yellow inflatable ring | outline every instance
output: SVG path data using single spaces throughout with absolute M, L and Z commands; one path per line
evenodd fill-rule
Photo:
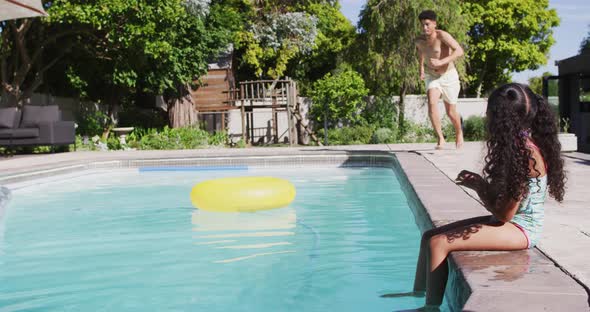
M 286 206 L 294 200 L 296 192 L 294 186 L 288 181 L 283 179 L 272 177 L 232 177 L 230 178 L 223 178 L 205 181 L 195 185 L 190 194 L 192 204 L 197 208 L 202 210 L 218 212 L 252 212 L 260 210 L 267 210 Z

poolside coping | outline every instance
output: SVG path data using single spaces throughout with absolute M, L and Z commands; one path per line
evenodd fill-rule
M 401 167 L 402 177 L 407 183 L 406 194 L 422 231 L 465 218 L 488 214 L 481 204 L 455 184 L 445 174 L 419 153 L 411 151 L 420 150 L 423 146 L 410 145 L 393 148 L 386 145 L 331 148 L 287 148 L 173 151 L 108 153 L 85 153 L 79 157 L 67 154 L 42 161 L 24 158 L 14 162 L 12 166 L 0 160 L 0 183 L 16 184 L 40 178 L 90 169 L 113 168 L 138 168 L 144 166 L 191 166 L 248 165 L 260 167 L 316 165 Z M 446 296 L 453 310 L 476 311 L 589 311 L 588 295 L 584 288 L 537 249 L 512 252 L 455 252 L 450 255 L 451 269 Z

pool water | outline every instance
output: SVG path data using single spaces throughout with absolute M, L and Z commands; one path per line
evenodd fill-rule
M 332 168 L 286 169 L 282 168 L 220 171 L 140 171 L 136 169 L 85 172 L 49 183 L 31 185 L 14 190 L 4 218 L 0 223 L 0 311 L 338 311 L 387 311 L 419 308 L 424 302 L 423 298 L 380 298 L 385 294 L 412 290 L 420 233 L 394 170 L 385 168 Z M 248 175 L 262 175 L 286 178 L 296 186 L 297 196 L 289 207 L 252 213 L 217 213 L 201 211 L 192 207 L 189 194 L 195 183 L 212 178 Z

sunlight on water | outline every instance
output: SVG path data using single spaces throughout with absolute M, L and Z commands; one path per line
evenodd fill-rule
M 259 169 L 244 171 L 172 172 L 127 170 L 84 173 L 43 184 L 27 186 L 14 190 L 0 228 L 0 311 L 159 311 L 166 310 L 189 311 L 389 311 L 413 309 L 423 306 L 423 298 L 380 298 L 383 294 L 409 291 L 412 287 L 420 233 L 394 172 L 384 168 L 357 168 L 299 169 Z M 268 175 L 289 179 L 297 188 L 297 197 L 289 207 L 251 213 L 217 213 L 198 210 L 192 207 L 189 196 L 190 190 L 196 183 L 212 178 L 244 175 Z

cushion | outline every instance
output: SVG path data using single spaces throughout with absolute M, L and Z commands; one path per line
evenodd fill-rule
M 22 115 L 22 111 L 17 109 L 17 110 L 14 121 L 13 128 L 18 128 L 20 124 Z
M 4 139 L 13 138 L 11 139 L 24 138 L 34 138 L 39 136 L 39 129 L 35 127 L 33 128 L 26 128 L 4 129 L 0 129 L 0 138 Z
M 37 127 L 40 123 L 44 122 L 48 122 L 59 121 L 59 109 L 57 105 L 43 106 L 23 105 L 23 115 L 20 127 L 22 128 Z
M 16 107 L 7 107 L 5 108 L 0 108 L 0 128 L 13 128 L 14 126 L 14 122 L 16 118 L 17 111 Z

